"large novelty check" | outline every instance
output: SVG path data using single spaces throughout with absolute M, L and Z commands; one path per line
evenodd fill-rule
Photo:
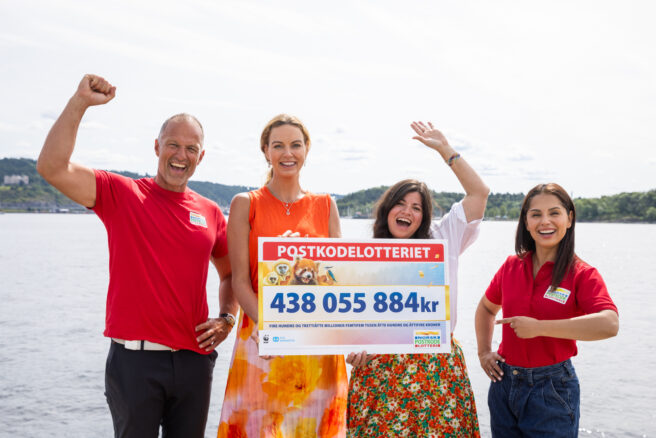
M 373 239 L 369 240 L 268 238 L 259 238 L 258 288 L 259 306 L 259 351 L 261 355 L 298 355 L 345 354 L 365 350 L 369 353 L 450 353 L 450 329 L 447 242 L 442 240 Z

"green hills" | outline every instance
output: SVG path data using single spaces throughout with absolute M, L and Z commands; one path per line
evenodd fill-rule
M 74 212 L 82 212 L 87 210 L 63 195 L 43 179 L 36 170 L 36 160 L 24 158 L 2 158 L 0 162 L 0 211 L 49 212 L 67 210 Z M 189 187 L 193 190 L 208 198 L 213 200 L 223 208 L 227 208 L 234 196 L 238 193 L 254 189 L 253 187 L 235 186 L 199 181 L 189 181 Z M 8 185 L 4 184 L 4 176 L 25 175 L 30 179 L 28 184 L 21 183 Z M 150 176 L 124 171 L 112 171 L 135 179 Z
M 87 210 L 70 200 L 47 183 L 36 171 L 36 160 L 24 158 L 2 158 L 0 162 L 0 211 L 47 212 L 67 210 L 74 212 L 83 212 Z M 576 198 L 577 218 L 582 221 L 619 222 L 645 222 L 656 223 L 656 189 L 645 192 L 628 192 L 596 198 Z M 341 196 L 335 195 L 341 217 L 371 217 L 376 202 L 388 186 L 379 186 Z M 507 219 L 512 220 L 518 218 L 524 193 L 492 193 L 489 197 L 486 210 L 486 219 Z M 227 209 L 235 194 L 253 189 L 253 187 L 237 186 L 200 181 L 189 181 L 189 188 L 218 203 L 222 208 Z M 454 203 L 463 198 L 463 193 L 432 191 L 436 216 L 440 216 Z M 29 177 L 29 183 L 19 182 L 12 184 L 4 184 L 4 177 L 15 175 Z M 125 171 L 114 171 L 132 178 L 141 178 L 147 176 Z

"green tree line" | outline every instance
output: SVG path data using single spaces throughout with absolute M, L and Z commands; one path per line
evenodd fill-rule
M 574 198 L 578 220 L 592 222 L 643 222 L 656 223 L 656 189 L 645 192 L 633 192 L 595 198 Z M 352 193 L 337 200 L 340 216 L 365 217 L 372 217 L 377 201 L 388 187 L 381 186 Z M 486 219 L 511 220 L 516 220 L 519 216 L 524 193 L 491 193 L 488 199 L 485 215 Z M 461 193 L 432 191 L 434 208 L 434 216 L 438 217 L 446 213 L 453 203 L 462 199 L 465 195 Z
M 8 158 L 0 159 L 0 209 L 40 210 L 53 207 L 62 208 L 82 208 L 55 189 L 42 178 L 36 171 L 36 161 L 31 159 L 22 158 L 18 159 Z M 3 185 L 4 177 L 13 175 L 25 175 L 29 177 L 29 184 Z
M 24 158 L 2 158 L 0 162 L 0 210 L 46 211 L 59 208 L 84 210 L 81 206 L 73 202 L 51 186 L 36 173 L 36 160 Z M 645 192 L 630 192 L 596 198 L 575 198 L 578 221 L 629 222 L 643 222 L 656 223 L 656 189 Z M 336 197 L 341 217 L 371 217 L 377 201 L 388 187 L 380 186 Z M 516 220 L 519 216 L 524 193 L 493 193 L 489 196 L 485 215 L 487 219 Z M 252 187 L 236 186 L 200 181 L 189 181 L 189 188 L 227 208 L 235 194 L 253 189 Z M 432 191 L 435 217 L 441 216 L 456 202 L 465 196 L 461 193 Z M 25 175 L 29 177 L 29 184 L 3 185 L 5 175 Z M 148 175 L 122 171 L 115 172 L 133 178 L 141 178 Z
M 43 179 L 36 170 L 36 160 L 24 158 L 2 158 L 0 162 L 0 210 L 43 211 L 62 209 L 84 210 L 84 207 L 77 204 L 62 194 Z M 228 207 L 235 194 L 253 189 L 252 187 L 236 186 L 200 181 L 189 181 L 189 188 L 214 201 L 224 208 Z M 29 177 L 29 184 L 3 185 L 5 175 L 25 175 Z M 150 176 L 126 171 L 112 171 L 134 179 Z

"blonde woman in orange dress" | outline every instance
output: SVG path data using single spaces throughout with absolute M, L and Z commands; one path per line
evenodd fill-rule
M 252 335 L 256 327 L 258 315 L 257 296 L 257 238 L 278 236 L 341 237 L 337 206 L 329 195 L 318 195 L 302 190 L 298 178 L 310 148 L 309 132 L 297 118 L 282 114 L 274 118 L 266 125 L 261 136 L 261 149 L 270 167 L 269 179 L 263 188 L 238 195 L 232 201 L 228 226 L 228 246 L 233 275 L 232 285 L 242 309 L 218 430 L 218 437 L 345 437 L 345 416 L 348 387 L 344 356 L 279 356 L 265 359 L 258 355 L 258 347 Z

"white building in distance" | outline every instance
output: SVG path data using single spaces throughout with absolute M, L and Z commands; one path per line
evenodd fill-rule
M 29 183 L 29 177 L 26 175 L 5 175 L 4 178 L 4 185 L 17 185 L 21 183 L 28 185 Z

